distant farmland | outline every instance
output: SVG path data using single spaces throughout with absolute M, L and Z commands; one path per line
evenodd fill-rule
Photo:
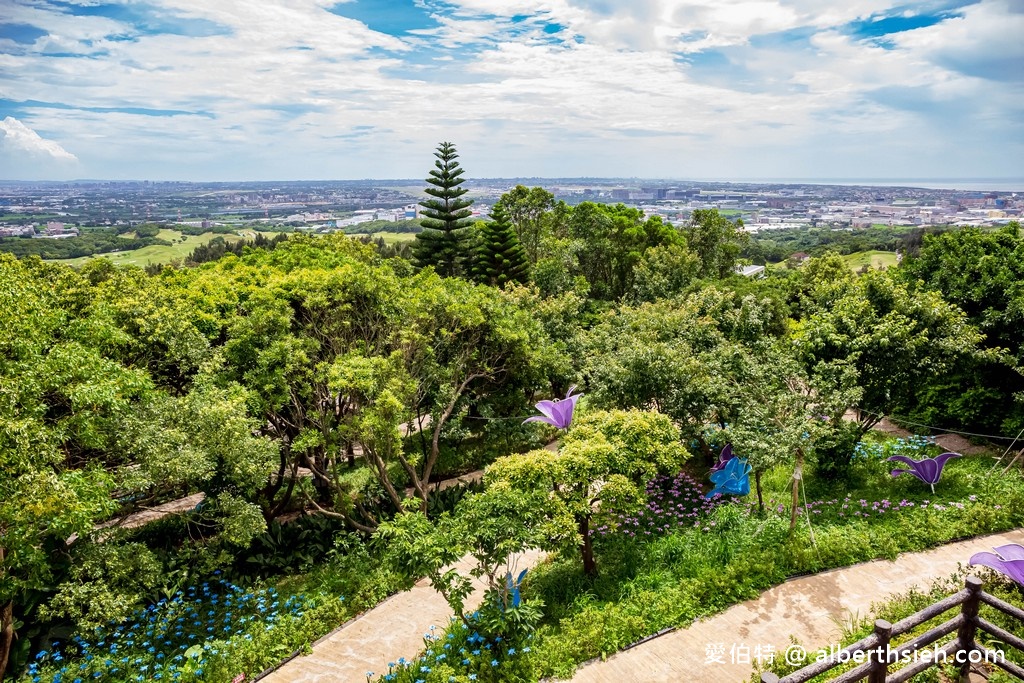
M 852 270 L 859 270 L 866 265 L 874 269 L 879 269 L 893 267 L 897 264 L 895 252 L 890 252 L 873 250 L 869 251 L 858 252 L 843 256 L 843 258 Z
M 133 265 L 142 267 L 154 263 L 168 263 L 174 260 L 183 260 L 198 246 L 206 243 L 219 236 L 230 242 L 236 241 L 243 238 L 235 235 L 218 235 L 212 232 L 205 233 L 197 236 L 184 236 L 177 230 L 161 229 L 158 238 L 173 242 L 169 246 L 158 245 L 148 246 L 137 250 L 105 253 L 71 259 L 63 259 L 58 262 L 74 266 L 80 266 L 90 260 L 102 258 L 107 259 L 118 265 Z

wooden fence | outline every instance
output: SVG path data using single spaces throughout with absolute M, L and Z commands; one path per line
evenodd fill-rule
M 1007 645 L 1024 651 L 1024 639 L 1006 631 L 979 616 L 980 603 L 984 603 L 1022 622 L 1020 633 L 1024 633 L 1024 611 L 984 592 L 981 579 L 968 577 L 964 589 L 894 624 L 881 620 L 876 620 L 873 634 L 823 659 L 781 678 L 772 673 L 762 673 L 761 683 L 804 683 L 849 661 L 864 661 L 859 666 L 833 679 L 830 683 L 852 683 L 866 679 L 870 683 L 903 683 L 919 673 L 944 661 L 959 663 L 961 680 L 966 681 L 972 664 L 982 661 L 997 665 L 1019 679 L 1024 680 L 1024 668 L 1006 660 L 978 643 L 976 638 L 979 631 L 991 635 Z M 961 609 L 956 616 L 900 646 L 890 649 L 890 640 L 957 606 Z M 955 638 L 944 646 L 927 650 L 927 656 L 914 657 L 914 653 L 953 633 L 957 634 Z M 910 661 L 903 668 L 890 672 L 892 666 Z M 971 661 L 971 652 L 977 653 Z

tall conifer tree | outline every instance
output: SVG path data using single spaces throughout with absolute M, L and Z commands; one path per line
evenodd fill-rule
M 479 282 L 500 287 L 510 281 L 525 283 L 528 277 L 529 267 L 527 255 L 507 217 L 506 213 L 500 204 L 496 204 L 491 212 L 492 220 L 483 225 L 479 234 L 479 245 L 476 250 L 473 268 L 474 278 Z
M 425 180 L 429 185 L 424 191 L 432 198 L 420 202 L 423 216 L 421 223 L 423 230 L 417 234 L 413 249 L 413 255 L 418 267 L 434 266 L 439 275 L 448 277 L 465 275 L 471 257 L 472 233 L 469 206 L 474 202 L 462 198 L 467 190 L 459 186 L 465 181 L 461 176 L 464 172 L 457 160 L 458 156 L 454 144 L 442 141 L 435 153 L 435 169 L 430 171 L 430 177 Z

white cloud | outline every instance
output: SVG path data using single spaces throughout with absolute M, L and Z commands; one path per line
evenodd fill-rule
M 0 55 L 0 99 L 23 104 L 12 112 L 34 129 L 58 132 L 95 177 L 417 177 L 436 140 L 455 139 L 471 173 L 483 175 L 757 175 L 785 164 L 789 175 L 851 175 L 870 174 L 870 146 L 890 150 L 929 145 L 954 174 L 1016 173 L 1002 155 L 1020 148 L 1021 86 L 991 81 L 992 54 L 1020 61 L 1021 16 L 1008 0 L 985 0 L 936 25 L 893 35 L 886 49 L 848 34 L 847 22 L 929 9 L 893 0 L 633 0 L 448 0 L 455 10 L 431 9 L 439 26 L 394 37 L 328 11 L 334 0 L 158 0 L 161 13 L 210 22 L 225 29 L 221 35 L 151 34 L 104 17 L 73 17 L 34 0 L 13 5 L 13 19 L 49 30 L 35 45 Z M 972 141 L 1001 140 L 992 150 L 963 155 L 962 146 L 937 136 L 943 122 L 972 131 Z M 791 43 L 753 38 L 796 29 L 806 36 Z M 546 23 L 565 27 L 555 37 L 544 32 Z M 960 158 L 968 159 L 978 168 L 958 168 Z
M 67 179 L 74 176 L 80 168 L 78 158 L 53 140 L 43 138 L 32 129 L 16 118 L 9 116 L 0 121 L 0 172 L 0 176 L 9 179 Z
M 0 122 L 0 146 L 6 152 L 17 154 L 25 154 L 47 160 L 66 162 L 78 162 L 77 157 L 66 150 L 55 141 L 42 138 L 33 130 L 15 118 L 8 116 Z

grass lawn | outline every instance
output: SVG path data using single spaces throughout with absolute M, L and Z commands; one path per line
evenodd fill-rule
M 859 252 L 843 256 L 844 259 L 852 270 L 856 271 L 866 265 L 874 269 L 879 269 L 893 267 L 896 265 L 896 253 L 874 250 L 872 251 Z
M 219 235 L 212 232 L 205 233 L 198 236 L 183 236 L 179 231 L 163 229 L 159 231 L 158 238 L 173 242 L 170 246 L 157 245 L 149 246 L 135 250 L 123 252 L 114 252 L 70 259 L 64 259 L 59 262 L 74 266 L 80 266 L 90 260 L 98 258 L 105 258 L 118 265 L 133 265 L 142 267 L 154 263 L 168 263 L 173 260 L 186 258 L 197 246 L 207 243 Z M 235 235 L 220 235 L 230 242 L 236 241 L 242 238 Z
M 369 235 L 374 241 L 378 238 L 383 238 L 385 242 L 390 245 L 393 244 L 412 241 L 415 237 L 415 233 L 378 232 L 374 233 L 370 233 Z M 361 238 L 366 235 L 354 234 L 349 237 Z

